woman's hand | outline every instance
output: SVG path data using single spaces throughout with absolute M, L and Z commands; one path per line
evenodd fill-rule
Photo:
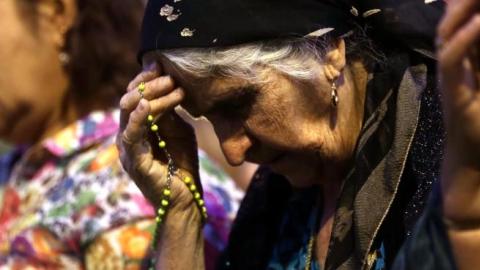
M 160 201 L 163 189 L 167 183 L 166 179 L 168 167 L 163 153 L 158 146 L 158 140 L 151 131 L 147 131 L 147 118 L 149 114 L 153 115 L 159 128 L 158 133 L 167 144 L 167 148 L 179 170 L 179 175 L 193 178 L 198 180 L 198 159 L 196 142 L 193 129 L 174 112 L 174 108 L 184 99 L 183 89 L 175 87 L 174 81 L 168 76 L 160 76 L 161 72 L 158 65 L 154 65 L 138 75 L 129 85 L 126 93 L 122 98 L 120 104 L 121 109 L 120 130 L 117 139 L 117 144 L 120 154 L 122 165 L 144 194 L 156 207 L 160 206 Z M 194 207 L 193 198 L 186 186 L 176 175 L 172 180 L 171 210 L 184 210 Z M 137 88 L 143 81 L 146 85 L 142 97 Z
M 139 74 L 129 85 L 126 93 L 122 98 L 120 104 L 121 110 L 120 131 L 117 137 L 117 143 L 123 167 L 148 199 L 158 209 L 162 196 L 162 192 L 167 183 L 167 173 L 168 167 L 164 156 L 158 145 L 158 139 L 152 133 L 146 131 L 148 114 L 154 115 L 159 128 L 158 133 L 167 144 L 167 148 L 179 170 L 178 174 L 172 179 L 170 201 L 170 205 L 167 216 L 158 233 L 158 244 L 155 256 L 156 262 L 155 269 L 180 269 L 205 270 L 203 238 L 201 226 L 201 215 L 188 188 L 179 177 L 189 176 L 194 179 L 201 193 L 201 187 L 199 182 L 197 146 L 193 129 L 179 117 L 174 111 L 175 106 L 179 105 L 185 96 L 182 88 L 177 88 L 170 76 L 160 76 L 161 72 L 157 65 Z M 142 96 L 138 91 L 138 87 L 143 81 L 146 86 Z
M 442 177 L 442 187 L 444 216 L 449 226 L 449 235 L 458 269 L 470 269 L 477 268 L 480 264 L 480 259 L 478 255 L 480 251 L 480 111 L 480 71 L 479 67 L 480 59 L 480 0 L 458 0 L 449 2 L 448 10 L 439 28 L 439 48 L 438 52 L 439 66 L 439 74 L 443 95 L 443 102 L 447 135 L 447 145 Z
M 439 60 L 439 75 L 443 92 L 446 125 L 448 133 L 448 153 L 455 163 L 464 166 L 471 166 L 480 169 L 480 53 L 480 2 L 476 0 L 459 0 L 451 2 L 446 15 L 439 28 L 439 39 L 442 45 L 438 52 Z
M 439 40 L 441 45 L 438 50 L 439 66 L 439 76 L 443 93 L 443 102 L 447 134 L 447 145 L 442 184 L 445 202 L 445 213 L 448 217 L 459 221 L 472 219 L 480 219 L 480 196 L 476 193 L 480 191 L 480 72 L 479 66 L 480 60 L 480 2 L 476 0 L 458 0 L 450 3 L 446 14 L 439 28 Z

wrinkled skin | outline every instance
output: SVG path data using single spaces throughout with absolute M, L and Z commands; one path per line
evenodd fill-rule
M 194 116 L 205 116 L 213 125 L 226 159 L 233 165 L 239 165 L 246 160 L 268 166 L 278 173 L 284 174 L 293 186 L 302 187 L 322 185 L 324 189 L 324 216 L 322 220 L 322 228 L 317 237 L 316 253 L 321 264 L 325 260 L 336 201 L 343 176 L 350 161 L 362 123 L 367 73 L 361 64 L 346 66 L 344 41 L 340 39 L 327 53 L 323 62 L 311 61 L 305 64 L 317 72 L 317 77 L 309 82 L 299 82 L 269 68 L 259 66 L 257 71 L 261 83 L 255 83 L 237 78 L 213 78 L 200 80 L 179 73 L 175 65 L 153 53 L 145 57 L 144 63 L 149 67 L 134 79 L 128 87 L 128 93 L 121 99 L 121 129 L 117 142 L 123 166 L 145 195 L 155 206 L 159 206 L 162 188 L 166 185 L 166 165 L 155 142 L 144 142 L 146 119 L 148 114 L 156 115 L 160 134 L 168 144 L 168 149 L 180 169 L 173 182 L 170 213 L 181 214 L 198 218 L 191 195 L 180 179 L 185 175 L 193 176 L 199 186 L 195 137 L 191 128 L 174 114 L 173 107 L 180 105 Z M 185 264 L 180 267 L 174 259 L 176 254 L 182 250 L 160 248 L 158 269 L 167 269 L 170 265 L 185 269 L 202 269 L 196 261 L 181 261 Z M 337 107 L 331 104 L 331 81 L 337 82 L 340 102 Z M 169 218 L 164 228 L 171 232 L 185 230 L 184 226 Z M 174 233 L 166 233 L 161 241 L 175 238 L 175 243 L 188 243 L 188 239 L 177 240 Z M 146 83 L 144 99 L 140 99 L 137 87 L 142 82 Z M 201 248 L 188 250 L 198 257 Z M 200 245 L 196 240 L 191 240 Z
M 342 40 L 327 56 L 326 64 L 321 64 L 315 61 L 308 63 L 313 69 L 318 71 L 318 78 L 310 82 L 299 82 L 268 68 L 259 68 L 258 73 L 262 83 L 252 83 L 238 78 L 217 78 L 200 80 L 180 74 L 173 64 L 152 54 L 145 56 L 145 63 L 158 62 L 158 66 L 142 73 L 129 85 L 127 94 L 122 98 L 121 105 L 123 113 L 122 120 L 126 129 L 120 134 L 119 147 L 120 151 L 126 153 L 128 149 L 121 142 L 125 140 L 131 144 L 135 144 L 137 139 L 142 138 L 144 130 L 140 122 L 129 130 L 127 123 L 129 112 L 139 116 L 129 120 L 143 122 L 149 112 L 158 117 L 179 104 L 194 116 L 205 116 L 213 124 L 224 154 L 230 164 L 235 165 L 248 161 L 269 166 L 274 170 L 286 176 L 294 186 L 309 186 L 340 178 L 352 155 L 361 126 L 364 92 L 356 89 L 356 85 L 359 81 L 353 79 L 352 68 L 345 68 L 344 44 Z M 333 79 L 338 83 L 340 103 L 337 108 L 331 104 L 330 86 Z M 145 107 L 141 114 L 139 105 L 140 97 L 135 88 L 143 81 L 147 84 Z M 131 153 L 125 154 L 124 165 L 131 168 L 136 161 L 131 159 Z M 139 169 L 152 172 L 151 166 L 157 161 L 153 160 L 144 163 L 150 165 Z M 188 131 L 178 130 L 175 134 L 186 134 Z M 192 143 L 188 148 L 193 149 L 194 136 L 190 136 Z M 170 139 L 169 146 L 178 144 Z M 149 153 L 150 149 L 143 149 L 141 153 Z M 170 134 L 164 132 L 167 142 Z M 184 168 L 191 168 L 191 164 L 185 164 Z M 179 159 L 177 163 L 189 163 Z M 160 123 L 160 128 L 169 126 Z M 185 145 L 185 140 L 177 143 Z M 178 155 L 186 150 L 179 150 Z
M 328 78 L 320 76 L 314 88 L 305 87 L 287 79 L 274 71 L 264 69 L 259 71 L 271 83 L 253 88 L 257 94 L 251 103 L 226 102 L 222 110 L 209 110 L 227 90 L 229 86 L 234 87 L 233 93 L 249 83 L 240 80 L 216 78 L 208 82 L 199 82 L 176 73 L 169 63 L 161 59 L 150 59 L 146 62 L 158 61 L 161 67 L 142 73 L 132 81 L 122 101 L 122 129 L 118 137 L 118 146 L 122 154 L 122 163 L 151 200 L 155 200 L 156 188 L 165 184 L 164 164 L 154 157 L 156 150 L 143 142 L 145 119 L 149 113 L 159 115 L 170 114 L 174 106 L 181 105 L 194 115 L 204 115 L 212 121 L 227 159 L 234 165 L 247 159 L 270 165 L 274 170 L 287 176 L 293 185 L 302 186 L 321 184 L 328 188 L 329 179 L 338 179 L 335 172 L 341 171 L 352 153 L 363 113 L 360 109 L 363 105 L 362 78 L 356 75 L 355 68 L 336 65 L 328 61 L 338 73 L 324 72 L 338 75 L 342 82 L 339 88 L 341 106 L 336 109 L 328 109 Z M 480 264 L 480 224 L 480 155 L 480 82 L 479 78 L 480 4 L 477 0 L 451 1 L 446 15 L 439 29 L 439 35 L 444 44 L 438 51 L 439 73 L 443 94 L 448 142 L 442 177 L 442 191 L 444 199 L 444 216 L 454 227 L 448 227 L 450 239 L 459 269 L 469 269 Z M 180 246 L 193 246 L 189 249 L 159 247 L 157 258 L 164 263 L 156 265 L 162 269 L 175 269 L 179 262 L 186 269 L 203 269 L 201 251 L 195 251 L 201 244 L 201 231 L 196 230 L 194 235 L 180 239 L 172 237 L 175 232 L 187 228 L 181 223 L 168 219 L 162 241 Z M 170 124 L 161 118 L 160 123 L 163 128 L 170 129 L 170 134 L 164 133 L 167 140 L 172 138 L 172 151 L 183 172 L 195 175 L 194 157 L 190 156 L 195 143 L 191 129 L 169 117 Z M 187 213 L 190 221 L 196 218 L 192 200 L 181 183 L 177 186 L 179 193 L 174 199 L 179 203 L 172 207 L 172 213 Z M 149 92 L 144 100 L 140 100 L 136 87 L 141 81 L 146 81 Z M 229 108 L 241 109 L 247 107 L 245 114 L 229 116 Z M 322 245 L 325 253 L 328 240 L 317 237 L 317 250 Z M 317 258 L 322 262 L 325 254 L 317 252 Z M 187 251 L 191 255 L 188 260 L 181 260 Z M 234 101 L 244 100 L 237 97 Z

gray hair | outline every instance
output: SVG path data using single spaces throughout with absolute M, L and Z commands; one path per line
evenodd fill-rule
M 310 39 L 305 38 L 298 40 L 282 40 L 263 42 L 258 42 L 231 47 L 215 48 L 193 48 L 169 50 L 160 52 L 165 58 L 172 62 L 182 71 L 199 78 L 207 78 L 213 76 L 219 76 L 232 77 L 250 80 L 258 80 L 256 71 L 260 67 L 266 67 L 271 68 L 295 79 L 302 80 L 314 79 L 317 75 L 316 71 L 312 69 L 312 61 L 321 61 L 327 44 L 318 47 L 318 42 L 314 42 Z
M 232 77 L 249 80 L 259 81 L 257 69 L 263 67 L 271 68 L 288 76 L 294 79 L 304 81 L 315 79 L 319 75 L 318 70 L 313 69 L 315 62 L 319 63 L 323 63 L 323 57 L 332 40 L 328 34 L 318 38 L 302 37 L 304 38 L 264 41 L 230 47 L 206 48 L 190 48 L 161 51 L 160 54 L 176 65 L 179 70 L 197 78 L 208 78 L 214 76 Z M 369 39 L 365 36 L 363 31 L 358 31 L 361 35 L 355 34 L 346 39 L 347 45 L 347 59 L 349 55 L 365 55 L 365 58 L 377 58 L 379 55 L 372 48 L 370 52 L 362 47 L 373 48 Z

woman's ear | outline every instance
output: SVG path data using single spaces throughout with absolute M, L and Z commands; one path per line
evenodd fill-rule
M 325 57 L 324 68 L 324 73 L 329 81 L 335 81 L 340 75 L 346 64 L 346 53 L 345 42 L 343 38 L 339 38 L 334 40 L 331 45 L 327 50 Z
M 72 27 L 75 21 L 77 14 L 77 0 L 54 0 L 52 1 L 39 1 L 37 8 L 38 8 L 38 12 L 39 18 L 42 22 L 46 26 L 47 32 L 53 42 L 57 47 L 60 51 L 65 45 L 66 41 L 66 34 Z

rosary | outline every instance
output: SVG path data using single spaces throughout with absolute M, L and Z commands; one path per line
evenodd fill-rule
M 166 184 L 161 193 L 160 207 L 156 210 L 156 228 L 153 235 L 152 248 L 154 252 L 158 245 L 158 232 L 166 217 L 170 204 L 170 198 L 172 193 L 171 189 L 172 179 L 178 170 L 170 154 L 167 149 L 167 145 L 158 132 L 159 128 L 155 123 L 153 115 L 149 114 L 147 118 L 147 122 L 150 130 L 156 137 L 158 142 L 158 146 L 163 152 L 167 160 L 167 179 Z M 204 224 L 208 216 L 204 201 L 195 183 L 191 177 L 185 176 L 182 180 L 191 192 L 196 204 L 200 211 L 202 216 L 202 224 Z M 143 93 L 146 87 L 143 81 L 138 87 L 138 91 L 142 99 L 144 97 Z M 155 268 L 156 261 L 153 253 L 149 269 L 150 270 L 154 270 Z

